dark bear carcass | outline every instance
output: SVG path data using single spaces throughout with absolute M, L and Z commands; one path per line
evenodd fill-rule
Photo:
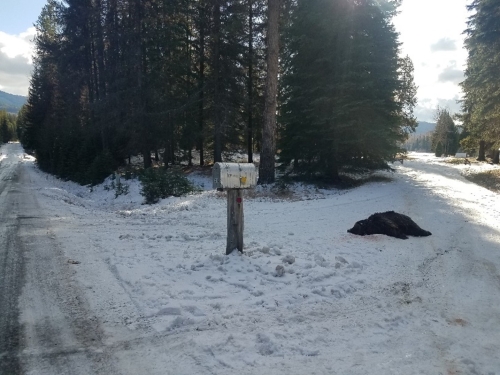
M 353 234 L 360 235 L 383 234 L 402 239 L 407 239 L 409 235 L 421 237 L 431 235 L 431 232 L 425 230 L 419 227 L 410 217 L 393 211 L 389 211 L 381 213 L 376 213 L 372 215 L 367 219 L 356 222 L 355 225 L 347 231 Z

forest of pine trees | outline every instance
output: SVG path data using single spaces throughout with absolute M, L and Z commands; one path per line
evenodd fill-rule
M 500 141 L 500 66 L 498 62 L 500 57 L 500 19 L 498 15 L 500 11 L 500 2 L 493 0 L 473 0 L 468 7 L 471 13 L 465 33 L 466 37 L 465 46 L 468 52 L 467 68 L 465 72 L 465 80 L 461 83 L 464 94 L 461 119 L 464 127 L 463 138 L 460 144 L 467 152 L 478 155 L 478 160 L 484 161 L 487 152 L 492 150 L 493 158 L 498 164 Z
M 9 142 L 17 140 L 16 125 L 16 115 L 8 113 L 3 109 L 0 113 L 0 144 Z
M 222 161 L 225 151 L 246 151 L 250 163 L 254 152 L 267 151 L 267 164 L 277 155 L 282 166 L 299 174 L 337 180 L 344 167 L 380 168 L 400 150 L 399 146 L 417 125 L 413 113 L 416 91 L 411 60 L 399 56 L 398 35 L 391 22 L 400 0 L 64 0 L 49 0 L 36 24 L 34 68 L 27 105 L 19 113 L 17 124 L 23 147 L 34 152 L 40 168 L 63 178 L 85 183 L 98 183 L 132 155 L 143 155 L 144 169 L 152 166 L 152 158 L 157 158 L 167 167 L 182 160 L 191 165 L 194 150 L 199 151 L 199 165 Z
M 297 2 L 288 31 L 284 67 L 282 106 L 281 110 L 282 130 L 280 141 L 280 159 L 285 165 L 293 164 L 294 170 L 307 175 L 319 175 L 334 181 L 339 179 L 339 173 L 343 167 L 366 168 L 380 168 L 400 150 L 398 145 L 405 140 L 409 131 L 413 131 L 417 124 L 413 116 L 416 90 L 413 80 L 413 66 L 409 58 L 400 58 L 398 54 L 398 35 L 391 22 L 397 8 L 397 2 L 388 1 L 304 0 Z
M 424 152 L 432 152 L 432 133 L 427 133 L 425 134 L 412 134 L 405 143 L 404 147 L 407 151 Z
M 448 109 L 442 108 L 438 108 L 436 114 L 436 126 L 434 131 L 432 134 L 432 149 L 437 157 L 444 156 L 455 155 L 458 149 L 460 135 L 456 126 Z

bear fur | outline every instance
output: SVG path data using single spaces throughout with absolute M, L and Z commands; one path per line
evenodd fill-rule
M 359 235 L 383 234 L 401 239 L 408 239 L 407 235 L 420 237 L 432 235 L 430 234 L 432 233 L 421 228 L 408 216 L 391 211 L 380 213 L 376 213 L 372 215 L 367 219 L 356 222 L 354 226 L 346 232 Z

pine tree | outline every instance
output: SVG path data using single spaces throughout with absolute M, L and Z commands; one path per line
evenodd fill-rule
M 446 155 L 454 155 L 458 148 L 458 132 L 451 115 L 447 109 L 442 108 L 438 108 L 436 112 L 436 126 L 432 136 L 432 146 L 435 151 L 436 149 L 436 156 Z M 438 147 L 440 155 L 438 155 Z
M 280 11 L 280 0 L 268 0 L 268 16 L 267 39 L 267 69 L 266 82 L 265 101 L 262 136 L 262 146 L 259 170 L 259 183 L 264 184 L 274 183 L 275 179 L 276 130 L 276 115 L 278 87 L 279 49 L 279 33 Z
M 9 117 L 6 111 L 2 110 L 1 112 L 0 110 L 0 142 L 3 143 L 7 143 L 12 140 L 13 140 L 12 126 L 13 126 Z
M 16 121 L 16 128 L 17 138 L 23 145 L 28 143 L 26 140 L 26 130 L 28 125 L 27 120 L 28 122 L 27 115 L 28 109 L 26 104 L 21 107 L 21 108 L 17 116 Z
M 43 9 L 36 25 L 37 33 L 35 40 L 35 48 L 36 52 L 28 99 L 28 118 L 26 132 L 26 138 L 29 142 L 24 146 L 35 151 L 38 163 L 41 168 L 52 173 L 56 173 L 56 163 L 55 156 L 58 148 L 56 131 L 60 118 L 54 115 L 61 106 L 60 96 L 58 91 L 59 85 L 57 70 L 57 63 L 59 55 L 60 29 L 59 5 L 54 1 L 50 0 Z
M 62 2 L 50 0 L 40 16 L 37 28 L 35 63 L 28 104 L 20 122 L 20 135 L 26 148 L 35 151 L 41 169 L 84 183 L 97 183 L 131 155 L 143 154 L 145 168 L 152 166 L 151 153 L 159 160 L 161 155 L 166 166 L 185 160 L 192 164 L 192 149 L 197 146 L 201 154 L 200 163 L 205 164 L 204 156 L 213 151 L 215 160 L 222 160 L 222 151 L 258 147 L 259 124 L 263 107 L 264 45 L 265 0 L 100 0 L 69 0 Z
M 411 111 L 413 100 L 411 93 L 405 99 L 403 92 L 405 83 L 411 88 L 411 80 L 400 72 L 411 73 L 411 68 L 400 65 L 408 60 L 399 60 L 397 34 L 391 22 L 397 6 L 394 2 L 364 0 L 356 2 L 345 0 L 299 0 L 294 11 L 288 38 L 287 54 L 285 61 L 282 118 L 284 128 L 281 135 L 281 151 L 280 158 L 284 165 L 294 164 L 295 172 L 312 176 L 319 175 L 332 181 L 339 180 L 340 169 L 347 166 L 370 168 L 382 167 L 399 149 L 398 144 L 407 137 L 402 127 L 413 126 Z
M 460 142 L 464 148 L 470 151 L 479 148 L 479 155 L 478 160 L 485 160 L 485 150 L 493 145 L 500 146 L 500 128 L 498 124 L 500 120 L 500 66 L 498 62 L 500 55 L 500 22 L 498 16 L 500 9 L 500 3 L 495 0 L 474 0 L 467 8 L 473 13 L 469 18 L 468 27 L 465 31 L 466 37 L 465 46 L 468 51 L 467 67 L 465 73 L 465 79 L 461 84 L 464 94 L 462 105 L 463 113 L 461 117 L 465 130 L 469 135 Z
M 417 120 L 413 113 L 415 107 L 417 103 L 417 87 L 414 81 L 414 68 L 413 63 L 410 57 L 406 56 L 400 60 L 400 65 L 399 70 L 401 85 L 397 93 L 397 99 L 402 104 L 401 111 L 402 111 L 401 116 L 403 121 L 402 126 L 402 131 L 407 134 L 414 132 L 418 124 Z
M 263 123 L 262 114 L 264 111 L 264 102 L 263 89 L 264 85 L 263 78 L 263 73 L 265 66 L 265 62 L 264 27 L 265 23 L 264 4 L 264 0 L 247 0 L 248 11 L 247 26 L 246 32 L 248 41 L 246 46 L 247 50 L 246 68 L 247 70 L 246 115 L 247 119 L 246 126 L 246 133 L 248 162 L 252 164 L 255 144 L 260 142 L 259 134 L 261 129 L 259 125 Z
M 441 157 L 443 154 L 443 147 L 441 143 L 442 142 L 437 142 L 437 144 L 435 146 L 435 156 L 437 157 Z

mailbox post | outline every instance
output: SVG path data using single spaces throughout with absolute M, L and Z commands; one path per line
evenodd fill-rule
M 255 165 L 251 163 L 215 163 L 212 171 L 213 177 L 213 189 L 222 189 L 227 191 L 227 239 L 226 254 L 230 254 L 235 248 L 243 253 L 243 235 L 244 225 L 243 202 L 243 197 L 242 190 L 256 187 L 257 177 Z

